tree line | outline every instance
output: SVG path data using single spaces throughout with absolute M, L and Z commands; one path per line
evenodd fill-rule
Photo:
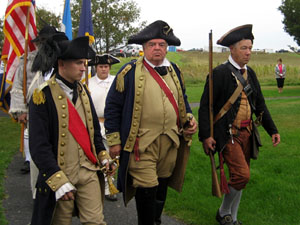
M 93 45 L 97 53 L 105 53 L 118 46 L 126 43 L 129 36 L 135 33 L 144 27 L 147 21 L 140 21 L 140 13 L 141 11 L 136 2 L 132 0 L 91 0 L 92 19 L 95 41 Z M 38 32 L 46 23 L 60 29 L 61 20 L 62 20 L 61 16 L 44 8 L 40 8 L 36 7 L 36 24 Z M 77 35 L 79 27 L 82 0 L 70 0 L 72 22 L 73 38 L 78 36 Z M 0 51 L 2 54 L 3 40 L 4 42 L 3 25 L 4 19 L 0 19 Z

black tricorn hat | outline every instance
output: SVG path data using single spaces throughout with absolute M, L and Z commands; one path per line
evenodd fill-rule
M 61 51 L 60 56 L 59 54 L 58 59 L 66 60 L 69 59 L 87 59 L 92 58 L 91 52 L 89 44 L 89 37 L 87 36 L 81 36 L 83 37 L 78 37 L 72 40 L 73 41 L 65 40 L 58 42 L 59 47 Z
M 176 46 L 180 46 L 181 43 L 179 39 L 174 35 L 173 30 L 167 23 L 161 20 L 157 20 L 146 27 L 138 33 L 130 37 L 128 41 L 128 44 L 142 44 L 150 40 L 155 39 L 164 39 L 168 44 L 169 45 Z
M 90 61 L 89 61 L 88 65 L 91 66 L 101 64 L 107 64 L 112 65 L 120 62 L 120 60 L 115 57 L 111 55 L 106 53 L 107 54 L 100 55 L 96 55 L 94 59 Z
M 38 42 L 44 40 L 42 39 L 48 38 L 48 37 L 53 35 L 54 34 L 59 33 L 55 27 L 53 26 L 51 26 L 47 24 L 48 25 L 46 25 L 39 31 L 38 36 L 34 39 L 30 41 L 33 42 Z
M 231 45 L 235 44 L 237 42 L 242 40 L 247 39 L 251 40 L 253 42 L 254 37 L 252 33 L 252 24 L 246 24 L 232 29 L 223 35 L 217 42 L 217 44 L 228 47 Z

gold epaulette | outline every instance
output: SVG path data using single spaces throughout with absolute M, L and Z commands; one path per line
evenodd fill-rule
M 183 75 L 181 70 L 178 65 L 177 63 L 176 66 L 178 69 L 180 73 L 180 75 L 182 82 L 183 87 L 185 90 L 185 84 Z
M 132 66 L 133 65 L 129 64 L 118 74 L 116 84 L 116 90 L 120 92 L 123 92 L 124 90 L 124 77 L 127 73 L 132 67 Z
M 44 92 L 42 91 L 47 85 L 48 87 L 48 82 L 44 82 L 44 83 L 39 86 L 39 87 L 35 89 L 32 96 L 33 102 L 33 103 L 37 105 L 42 104 L 46 103 L 44 102 L 46 101 Z

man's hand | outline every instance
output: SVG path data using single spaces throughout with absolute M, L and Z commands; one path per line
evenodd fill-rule
M 19 123 L 23 123 L 26 124 L 27 122 L 27 113 L 24 113 L 19 116 L 18 115 L 18 119 L 17 117 Z
M 183 130 L 183 133 L 188 135 L 192 135 L 197 132 L 197 128 L 198 126 L 197 122 L 194 117 L 189 121 L 189 125 Z
M 203 142 L 203 147 L 206 154 L 209 155 L 209 152 L 212 151 L 213 151 L 214 153 L 215 149 L 216 142 L 213 137 L 210 137 L 206 139 Z
M 118 145 L 114 145 L 109 147 L 109 153 L 111 158 L 114 159 L 115 157 L 120 155 L 121 147 L 121 146 L 119 143 Z
M 273 134 L 272 137 L 272 142 L 274 147 L 276 147 L 280 142 L 280 134 L 276 133 L 278 134 Z
M 61 197 L 61 201 L 62 200 L 64 201 L 75 200 L 75 197 L 73 191 L 71 191 L 66 193 Z

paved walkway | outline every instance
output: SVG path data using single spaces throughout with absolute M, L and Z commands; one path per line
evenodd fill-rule
M 3 202 L 3 206 L 5 210 L 6 219 L 9 221 L 9 225 L 29 225 L 32 213 L 33 201 L 31 197 L 30 184 L 30 174 L 22 174 L 20 170 L 24 162 L 22 157 L 20 153 L 17 153 L 14 157 L 7 170 L 5 183 L 4 185 L 6 194 L 6 198 Z M 118 194 L 118 201 L 114 202 L 106 201 L 105 199 L 104 206 L 104 215 L 107 225 L 137 225 L 137 220 L 135 206 L 135 201 L 133 200 L 129 203 L 128 207 L 124 207 L 124 206 L 121 194 Z M 183 225 L 185 224 L 173 218 L 163 215 L 162 220 L 162 224 L 169 225 Z M 78 218 L 73 218 L 72 225 L 80 225 Z

